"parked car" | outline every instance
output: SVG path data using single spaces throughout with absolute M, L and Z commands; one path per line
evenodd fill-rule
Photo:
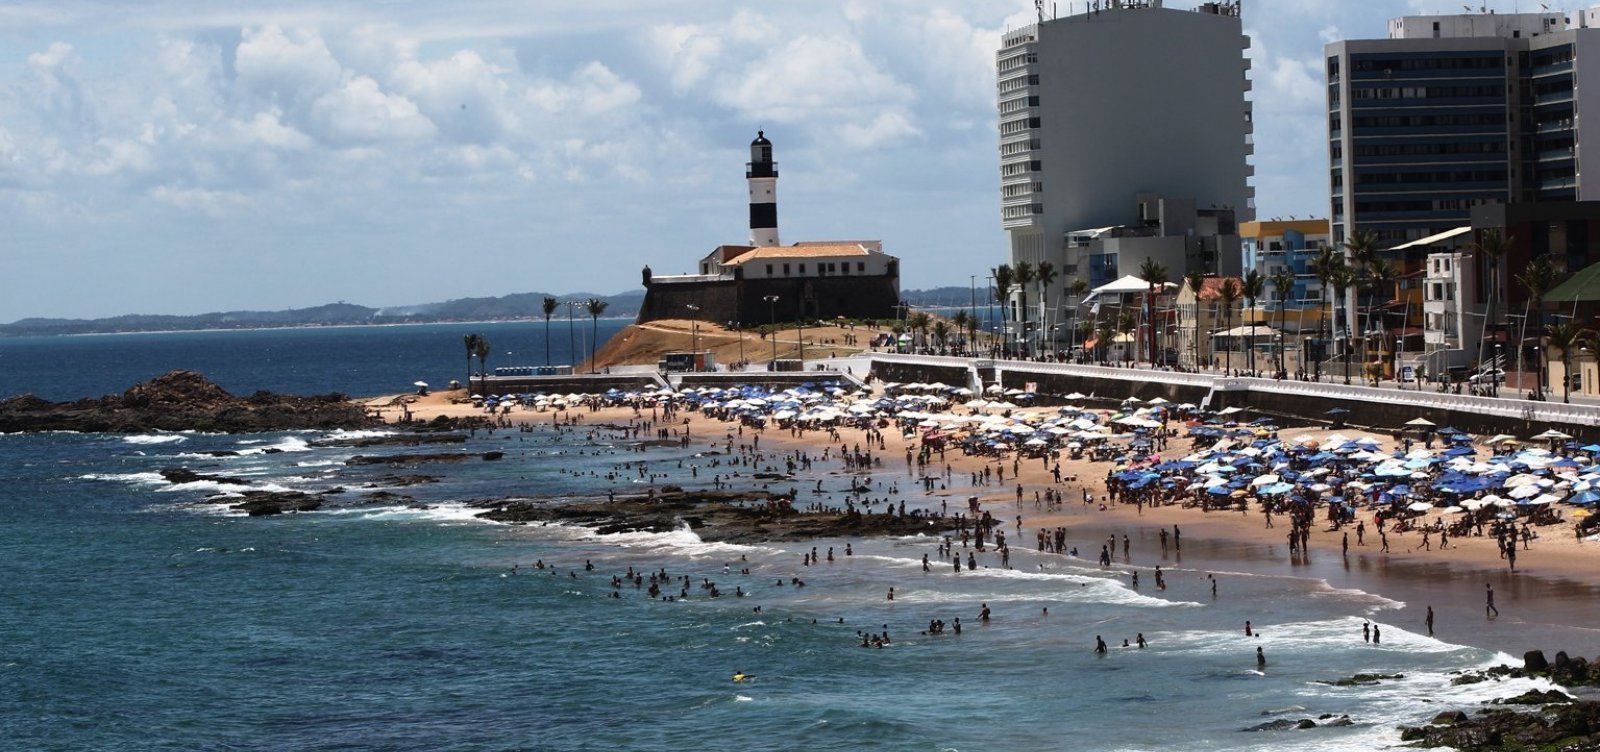
M 1469 377 L 1469 383 L 1477 384 L 1481 383 L 1496 384 L 1503 384 L 1506 380 L 1506 373 L 1504 369 L 1496 368 L 1482 370 Z

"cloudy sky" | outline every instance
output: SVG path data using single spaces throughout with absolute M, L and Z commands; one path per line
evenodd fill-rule
M 73 317 L 295 307 L 338 301 L 385 305 L 530 291 L 613 293 L 636 287 L 643 264 L 661 273 L 686 272 L 706 249 L 747 238 L 743 163 L 756 128 L 766 128 L 780 161 L 780 223 L 783 239 L 881 238 L 901 258 L 906 287 L 960 284 L 1001 260 L 992 55 L 1002 32 L 1032 20 L 1030 0 L 841 0 L 760 4 L 726 0 L 436 1 L 272 0 L 15 0 L 0 6 L 0 322 L 31 316 Z M 1324 213 L 1320 54 L 1325 40 L 1382 36 L 1389 15 L 1460 10 L 1461 0 L 1246 0 L 1246 29 L 1253 36 L 1258 202 L 1262 216 Z M 1503 0 L 1488 5 L 1507 13 L 1519 3 Z

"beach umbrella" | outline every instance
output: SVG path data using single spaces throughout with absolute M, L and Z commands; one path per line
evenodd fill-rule
M 1325 412 L 1326 415 L 1340 415 L 1347 414 L 1350 412 L 1347 408 L 1341 407 L 1334 407 Z
M 1419 417 L 1405 423 L 1406 426 L 1421 427 L 1434 427 L 1436 424 L 1424 418 Z
M 420 381 L 416 381 L 413 385 L 419 387 L 426 387 L 428 386 L 427 382 Z
M 1569 499 L 1570 502 L 1581 506 L 1587 506 L 1600 502 L 1600 491 L 1591 490 L 1581 492 Z
M 1531 438 L 1538 440 L 1568 440 L 1574 437 L 1554 429 L 1549 429 Z
M 1418 501 L 1408 505 L 1407 509 L 1414 512 L 1427 512 L 1433 510 L 1433 505 L 1428 502 L 1422 502 Z

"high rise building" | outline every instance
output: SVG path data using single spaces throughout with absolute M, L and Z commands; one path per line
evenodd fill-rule
M 1473 205 L 1600 199 L 1600 171 L 1582 172 L 1582 145 L 1587 141 L 1600 149 L 1600 89 L 1578 82 L 1600 77 L 1600 9 L 1573 12 L 1489 13 L 1392 18 L 1386 39 L 1348 40 L 1326 45 L 1332 241 L 1341 244 L 1357 231 L 1372 231 L 1382 250 L 1468 225 Z M 1397 258 L 1408 268 L 1421 268 L 1422 249 L 1411 258 Z
M 1072 242 L 1072 233 L 1119 228 L 1150 234 L 1163 220 L 1151 210 L 1164 198 L 1170 207 L 1183 205 L 1202 224 L 1211 213 L 1227 224 L 1253 219 L 1251 106 L 1248 100 L 1248 38 L 1242 31 L 1239 2 L 1207 2 L 1189 11 L 1164 7 L 1161 0 L 1100 0 L 1086 12 L 1045 20 L 1005 34 L 997 58 L 1002 226 L 1008 233 L 1010 264 L 1049 262 L 1060 275 L 1046 290 L 1046 300 L 1071 304 L 1064 294 L 1074 279 L 1090 280 L 1092 260 L 1100 279 L 1136 274 L 1143 259 L 1105 252 L 1090 260 L 1091 246 Z M 1228 249 L 1193 238 L 1175 254 L 1165 248 L 1165 259 L 1182 259 L 1181 267 L 1167 266 L 1173 281 L 1191 269 L 1237 273 L 1237 238 Z M 1044 321 L 1045 312 L 1011 312 L 1011 320 Z M 1071 324 L 1072 311 L 1047 316 Z

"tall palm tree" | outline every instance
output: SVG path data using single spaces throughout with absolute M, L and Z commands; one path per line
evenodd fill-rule
M 1082 313 L 1081 309 L 1084 299 L 1090 288 L 1088 282 L 1080 277 L 1074 277 L 1067 285 L 1067 290 L 1073 300 L 1073 318 L 1076 325 L 1081 323 Z M 1079 337 L 1078 344 L 1087 341 L 1087 337 Z M 1081 326 L 1076 327 L 1081 330 Z
M 549 330 L 550 326 L 550 321 L 553 314 L 559 307 L 559 302 L 555 297 L 545 296 L 542 303 L 542 310 L 545 322 L 545 339 L 546 361 L 547 366 L 551 365 L 550 344 Z
M 1319 304 L 1318 341 L 1323 350 L 1326 354 L 1327 329 L 1326 325 L 1331 286 L 1331 281 L 1334 270 L 1345 265 L 1343 258 L 1335 248 L 1324 246 L 1319 249 L 1313 264 L 1314 272 L 1319 282 Z M 1320 381 L 1320 366 L 1323 359 L 1319 358 L 1314 361 L 1314 372 L 1316 379 Z
M 1150 362 L 1154 365 L 1159 354 L 1157 337 L 1158 329 L 1155 313 L 1155 298 L 1168 282 L 1168 269 L 1151 258 L 1146 258 L 1141 264 L 1138 271 L 1138 277 L 1147 284 L 1145 319 L 1150 331 L 1148 339 Z
M 1200 312 L 1203 302 L 1201 294 L 1203 290 L 1206 277 L 1204 271 L 1197 270 L 1186 273 L 1185 280 L 1194 295 L 1194 315 L 1191 348 L 1191 354 L 1193 365 L 1197 370 L 1200 366 L 1199 357 L 1200 328 L 1201 322 Z
M 470 382 L 472 370 L 472 359 L 477 353 L 479 344 L 483 338 L 481 334 L 472 333 L 464 335 L 463 341 L 466 351 L 466 370 L 467 374 L 466 379 L 463 383 L 467 385 L 470 392 Z
M 1034 282 L 1037 276 L 1034 265 L 1029 262 L 1018 262 L 1013 269 L 1014 281 L 1020 298 L 1017 313 L 1019 332 L 1019 346 L 1021 343 L 1021 337 L 1029 332 L 1028 321 L 1028 286 Z
M 479 359 L 480 381 L 480 394 L 487 394 L 486 390 L 487 368 L 487 359 L 491 352 L 491 346 L 488 340 L 481 335 L 477 335 L 477 339 L 473 353 Z
M 1241 293 L 1249 308 L 1254 309 L 1265 288 L 1266 278 L 1257 269 L 1252 269 L 1245 275 L 1241 289 Z M 1256 345 L 1255 340 L 1256 328 L 1253 315 L 1250 329 L 1248 359 L 1249 369 L 1252 376 L 1257 375 L 1255 359 Z
M 595 372 L 595 353 L 597 349 L 597 326 L 598 316 L 602 315 L 609 306 L 609 302 L 595 298 L 590 298 L 585 303 L 584 307 L 591 317 L 592 322 L 591 345 L 591 355 L 590 360 L 591 372 Z
M 1010 302 L 1010 296 L 1015 280 L 1013 268 L 1007 264 L 1003 264 L 991 269 L 991 275 L 994 281 L 994 294 L 996 301 L 1001 307 L 1003 321 L 1009 319 L 1006 310 Z M 1002 348 L 1007 346 L 1006 338 L 1002 338 Z M 1010 327 L 1007 325 L 1005 334 L 1009 334 Z
M 1100 322 L 1096 332 L 1097 346 L 1099 353 L 1099 362 L 1104 365 L 1109 359 L 1109 346 L 1116 333 L 1116 328 L 1110 318 Z
M 1379 258 L 1374 260 L 1366 267 L 1361 282 L 1369 290 L 1368 297 L 1375 307 L 1380 295 L 1383 303 L 1388 303 L 1398 298 L 1394 285 L 1399 275 L 1394 265 L 1388 260 Z M 1379 333 L 1380 353 L 1383 345 L 1388 342 L 1386 320 L 1379 314 L 1376 327 Z M 1363 332 L 1363 344 L 1368 341 L 1367 332 Z M 1371 324 L 1372 316 L 1370 312 L 1368 331 L 1373 328 Z M 1363 355 L 1363 362 L 1369 361 L 1370 357 Z
M 1348 386 L 1351 382 L 1349 372 L 1350 359 L 1348 350 L 1351 333 L 1344 309 L 1346 305 L 1346 295 L 1355 281 L 1355 271 L 1350 267 L 1341 265 L 1333 269 L 1330 275 L 1330 281 L 1336 294 L 1337 306 L 1335 328 L 1335 339 L 1338 339 L 1337 328 L 1340 323 L 1344 323 L 1346 336 L 1340 353 L 1344 362 L 1344 383 Z
M 915 311 L 906 322 L 909 329 L 916 334 L 917 338 L 916 344 L 921 347 L 925 348 L 928 346 L 927 339 L 927 330 L 929 326 L 931 317 L 924 311 Z
M 1059 273 L 1054 264 L 1048 261 L 1041 261 L 1035 268 L 1034 277 L 1038 286 L 1041 316 L 1040 315 L 1041 351 L 1043 347 L 1044 337 L 1048 332 L 1054 350 L 1055 337 L 1053 331 L 1049 331 L 1046 327 L 1048 323 L 1047 310 L 1047 295 L 1048 289 L 1059 277 Z
M 965 309 L 959 309 L 953 315 L 951 321 L 957 333 L 964 337 L 968 327 L 970 320 L 968 313 Z M 971 340 L 967 339 L 967 348 L 971 347 Z
M 1503 234 L 1499 228 L 1488 228 L 1483 231 L 1478 242 L 1473 245 L 1473 249 L 1479 260 L 1479 268 L 1487 272 L 1484 278 L 1488 280 L 1488 285 L 1484 326 L 1486 330 L 1499 325 L 1496 316 L 1501 287 L 1500 272 L 1506 251 L 1512 243 L 1513 238 Z M 1486 338 L 1484 332 L 1480 332 L 1479 347 L 1479 361 L 1482 362 Z
M 1278 356 L 1277 369 L 1281 374 L 1286 372 L 1284 338 L 1286 334 L 1286 306 L 1293 292 L 1296 275 L 1290 267 L 1278 267 L 1273 273 L 1270 280 L 1279 299 L 1280 317 L 1278 332 L 1278 341 L 1277 352 Z
M 1551 349 L 1560 349 L 1563 366 L 1563 403 L 1570 403 L 1571 369 L 1571 350 L 1587 346 L 1593 349 L 1595 344 L 1596 332 L 1581 326 L 1574 320 L 1567 321 L 1547 327 L 1548 345 Z
M 1527 268 L 1514 278 L 1529 292 L 1531 310 L 1537 312 L 1538 319 L 1535 325 L 1536 332 L 1543 328 L 1543 307 L 1545 294 L 1556 285 L 1559 275 L 1548 255 L 1541 255 L 1531 261 Z
M 1240 299 L 1242 295 L 1242 289 L 1237 279 L 1229 278 L 1223 281 L 1218 291 L 1218 299 L 1223 308 L 1224 320 L 1224 330 L 1231 329 L 1232 316 L 1234 306 Z M 1227 349 L 1225 371 L 1231 370 L 1231 364 L 1232 348 L 1230 343 Z
M 948 347 L 948 340 L 951 330 L 951 325 L 942 319 L 934 323 L 933 328 L 933 335 L 941 351 Z

